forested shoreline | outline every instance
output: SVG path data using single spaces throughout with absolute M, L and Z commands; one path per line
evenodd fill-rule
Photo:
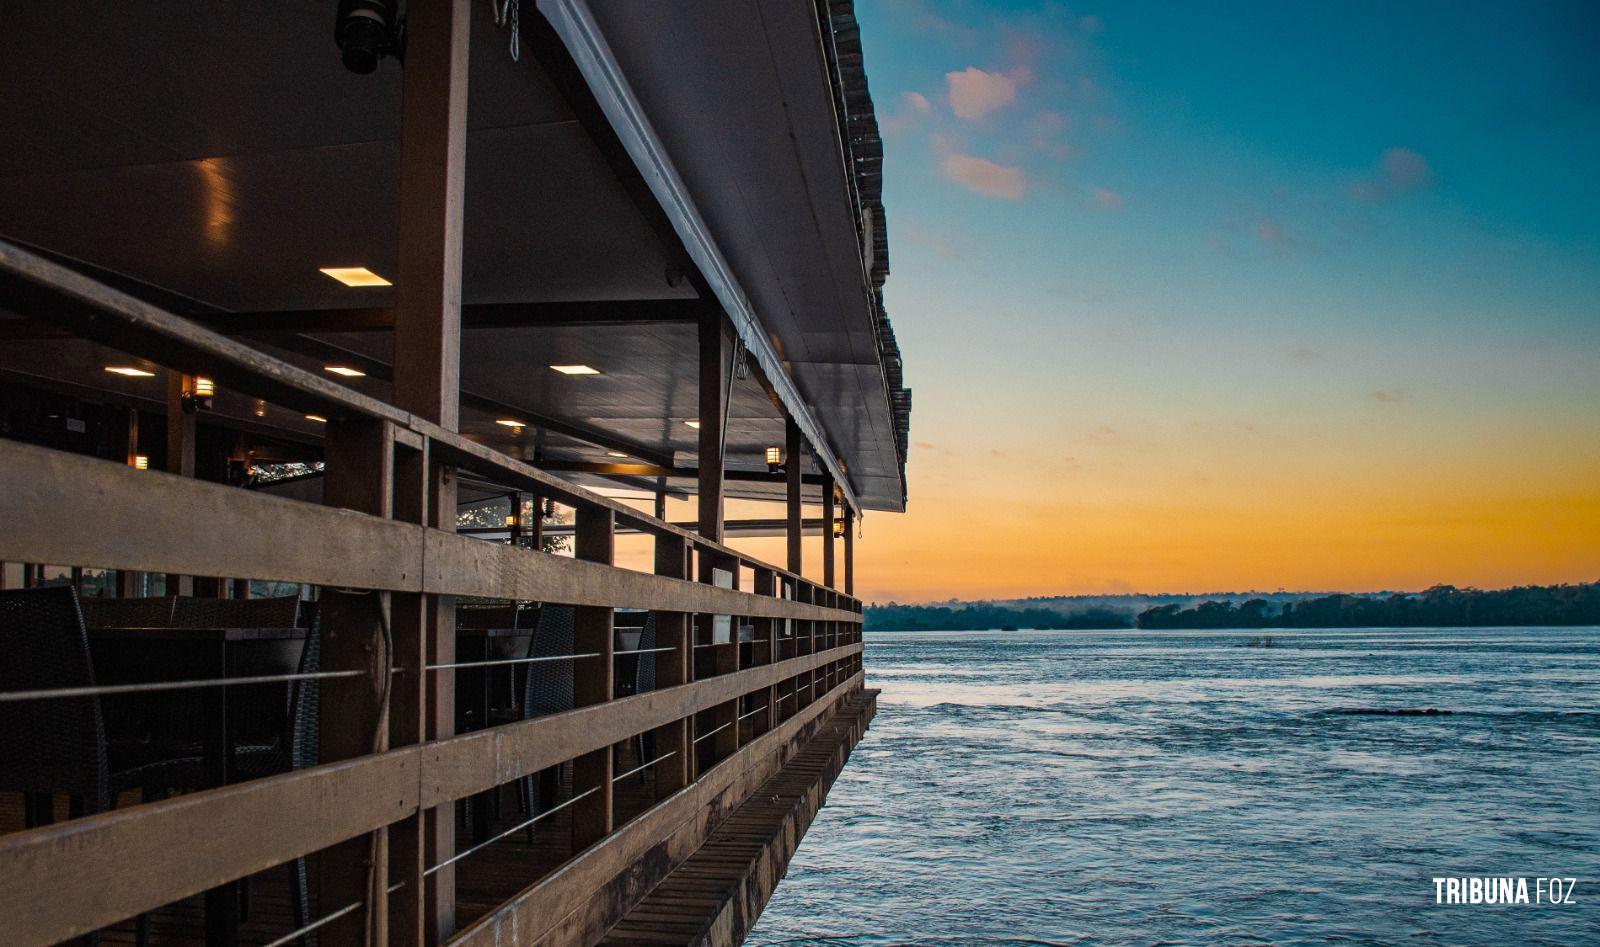
M 1547 626 L 1600 625 L 1600 583 L 1545 586 L 1524 586 L 1498 590 L 1464 589 L 1440 585 L 1418 593 L 1331 594 L 1279 601 L 1254 596 L 1241 601 L 1209 600 L 1192 605 L 1166 604 L 1134 612 L 1097 605 L 1074 611 L 982 603 L 953 603 L 946 605 L 868 605 L 865 610 L 865 626 L 868 631 L 1142 629 L 1232 629 L 1291 628 Z

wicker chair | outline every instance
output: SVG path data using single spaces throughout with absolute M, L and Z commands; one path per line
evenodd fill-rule
M 176 596 L 156 596 L 135 598 L 85 597 L 80 600 L 86 628 L 92 629 L 128 627 L 133 628 L 147 628 L 167 627 L 171 624 Z
M 574 709 L 574 661 L 533 661 L 525 665 L 522 699 L 516 719 L 528 719 Z M 528 650 L 529 658 L 571 655 L 574 651 L 575 627 L 575 607 L 568 605 L 546 605 L 540 608 Z M 551 767 L 539 773 L 538 790 L 536 794 L 532 777 L 520 779 L 522 807 L 530 816 L 542 810 L 541 801 L 546 805 L 555 798 L 559 777 L 559 767 Z M 534 841 L 534 827 L 530 825 L 527 831 L 529 843 Z
M 205 597 L 179 597 L 174 603 L 170 627 L 185 628 L 296 628 L 300 603 L 297 595 L 259 599 L 225 599 Z
M 146 800 L 163 797 L 170 789 L 195 782 L 203 775 L 199 758 L 172 759 L 129 756 L 108 745 L 98 695 L 0 704 L 0 789 L 25 793 L 25 823 L 31 827 L 53 821 L 53 796 L 68 795 L 71 817 L 109 811 L 122 791 L 138 788 Z M 89 643 L 76 593 L 70 586 L 0 591 L 0 646 L 7 658 L 0 662 L 0 690 L 11 691 L 95 686 Z M 142 945 L 148 937 L 147 919 L 141 915 L 136 922 L 136 938 Z
M 657 654 L 653 651 L 657 646 L 657 634 L 656 613 L 652 611 L 646 617 L 637 646 L 641 653 L 637 655 L 637 661 L 633 693 L 640 694 L 657 689 Z M 655 757 L 655 731 L 646 731 L 637 735 L 636 742 L 640 767 Z M 648 777 L 649 771 L 641 770 L 640 775 L 641 781 Z

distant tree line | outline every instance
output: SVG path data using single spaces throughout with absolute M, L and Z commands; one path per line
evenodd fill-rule
M 1134 625 L 1130 614 L 1109 609 L 1089 609 L 1076 613 L 1066 614 L 1046 609 L 1011 608 L 985 604 L 966 605 L 959 607 L 890 604 L 865 607 L 865 630 L 904 631 L 950 630 L 1006 630 L 1029 629 L 1048 630 L 1129 628 Z
M 1192 629 L 1511 626 L 1600 625 L 1600 583 L 1550 586 L 1526 586 L 1490 591 L 1437 586 L 1420 593 L 1397 593 L 1384 596 L 1327 595 L 1283 604 L 1280 608 L 1259 597 L 1242 602 L 1207 601 L 1190 608 L 1167 604 L 1140 612 L 1135 625 L 1142 629 Z

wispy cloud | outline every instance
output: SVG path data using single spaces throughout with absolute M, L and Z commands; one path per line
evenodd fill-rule
M 1095 203 L 1102 208 L 1112 210 L 1121 209 L 1124 204 L 1124 198 L 1120 193 L 1102 188 L 1096 187 L 1090 192 Z
M 904 239 L 913 244 L 927 248 L 941 259 L 953 261 L 961 258 L 960 244 L 966 242 L 957 236 L 950 236 L 933 233 L 913 225 L 902 230 Z
M 1299 347 L 1292 350 L 1289 354 L 1290 359 L 1298 362 L 1309 363 L 1321 361 L 1323 357 L 1320 353 L 1308 347 Z
M 1430 188 L 1435 180 L 1430 163 L 1420 154 L 1404 147 L 1392 147 L 1382 152 L 1372 174 L 1350 186 L 1350 194 L 1354 199 L 1364 201 L 1378 201 Z
M 1410 393 L 1405 388 L 1390 388 L 1371 392 L 1369 397 L 1376 402 L 1387 404 L 1403 403 L 1410 400 Z
M 931 108 L 931 103 L 925 96 L 920 93 L 913 91 L 903 93 L 903 101 L 911 108 L 919 112 L 928 112 Z
M 946 178 L 983 196 L 1019 202 L 1025 194 L 1025 178 L 1021 167 L 1003 164 L 958 151 L 952 150 L 943 154 L 940 165 L 941 171 Z
M 1018 85 L 1026 82 L 1032 75 L 1027 69 L 1015 70 L 1009 73 L 989 72 L 970 65 L 966 70 L 946 74 L 947 93 L 951 109 L 957 117 L 971 121 L 979 120 L 1016 102 Z

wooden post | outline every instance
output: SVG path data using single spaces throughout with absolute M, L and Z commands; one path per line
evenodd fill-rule
M 598 655 L 574 661 L 574 706 L 579 707 L 610 701 L 614 696 L 614 650 L 613 609 L 606 607 L 580 606 L 575 611 L 574 653 Z M 572 806 L 573 852 L 578 851 L 602 839 L 611 832 L 613 824 L 612 788 L 613 748 L 608 745 L 574 760 L 573 796 L 592 790 L 591 794 Z M 614 559 L 615 514 L 609 510 L 579 507 L 575 516 L 574 550 L 576 558 L 611 565 Z
M 514 547 L 519 547 L 522 536 L 523 520 L 522 509 L 523 501 L 522 494 L 517 491 L 511 491 L 508 496 L 510 509 L 511 525 L 509 531 L 509 544 Z
M 855 530 L 855 511 L 847 506 L 844 512 L 844 591 L 847 596 L 854 597 L 854 569 L 853 546 Z
M 195 472 L 195 415 L 183 409 L 183 395 L 193 383 L 193 376 L 169 370 L 167 375 L 166 454 L 165 470 L 169 473 L 192 478 Z M 189 595 L 193 594 L 193 578 L 169 573 L 166 577 L 165 595 Z
M 656 612 L 657 647 L 675 649 L 657 654 L 657 686 L 664 688 L 692 682 L 693 654 L 688 613 L 679 612 Z M 657 756 L 673 753 L 654 770 L 657 799 L 665 798 L 688 784 L 693 778 L 693 749 L 689 741 L 689 718 L 682 718 L 657 729 Z M 663 533 L 655 537 L 655 574 L 678 579 L 689 579 L 691 549 L 689 543 L 677 534 Z
M 729 340 L 722 311 L 711 306 L 702 314 L 699 324 L 699 379 L 698 532 L 702 537 L 721 544 L 724 537 L 725 432 L 729 375 Z M 710 746 L 696 746 L 696 752 L 708 752 L 712 761 L 726 757 L 737 745 L 737 726 L 728 726 L 706 741 Z M 737 698 L 702 714 L 703 735 L 735 722 L 739 713 Z M 722 554 L 709 549 L 701 550 L 698 579 L 704 583 L 713 583 L 717 568 L 730 569 L 737 585 L 737 564 L 725 562 Z M 722 673 L 737 669 L 737 627 L 732 627 L 733 644 L 711 649 L 711 673 Z M 712 641 L 715 615 L 700 615 L 703 639 Z
M 774 664 L 777 660 L 777 635 L 778 619 L 768 618 L 754 619 L 754 631 L 752 645 L 753 661 L 757 650 L 764 651 L 766 661 L 757 663 Z M 776 574 L 770 569 L 756 568 L 754 576 L 754 592 L 759 595 L 776 596 L 777 587 Z M 765 716 L 766 730 L 770 730 L 777 725 L 775 711 L 778 689 L 775 683 L 769 688 L 766 696 L 767 712 Z
M 382 698 L 391 656 L 384 652 L 380 610 L 389 608 L 386 594 L 361 595 L 323 588 L 319 604 L 321 635 L 321 668 L 325 671 L 361 670 L 369 673 L 364 677 L 321 681 L 321 706 L 339 710 L 321 715 L 319 760 L 325 763 L 367 755 L 389 747 Z M 392 514 L 393 480 L 392 426 L 384 422 L 332 419 L 325 428 L 324 453 L 326 463 L 323 490 L 324 504 L 386 517 Z M 369 902 L 375 891 L 387 891 L 387 831 L 381 830 L 334 845 L 322 860 L 319 878 L 322 904 Z M 333 942 L 354 943 L 362 940 L 364 926 L 386 938 L 387 911 L 374 910 L 368 924 L 359 911 L 331 923 L 321 935 Z M 374 866 L 369 878 L 368 861 Z
M 822 477 L 822 525 L 823 543 L 822 551 L 823 565 L 823 583 L 830 589 L 835 588 L 835 551 L 834 534 L 835 512 L 834 486 L 831 478 L 825 471 Z
M 136 467 L 139 453 L 139 411 L 135 408 L 128 408 L 126 414 L 126 464 L 131 467 Z M 117 595 L 126 598 L 142 595 L 144 583 L 142 573 L 129 570 L 119 570 L 117 574 Z
M 666 520 L 666 477 L 658 477 L 656 481 L 656 486 L 654 500 L 654 515 L 657 519 Z
M 803 465 L 803 444 L 798 424 L 791 418 L 786 416 L 786 454 L 787 482 L 786 505 L 787 527 L 787 570 L 798 575 L 802 573 L 803 559 L 802 481 Z
M 403 67 L 394 353 L 395 402 L 398 406 L 454 432 L 459 426 L 461 265 L 466 155 L 468 72 L 471 7 L 469 0 L 411 0 L 407 7 L 406 56 Z M 455 876 L 453 868 L 444 868 L 423 880 L 420 863 L 439 864 L 455 853 L 453 808 L 442 805 L 400 826 L 397 859 L 416 871 L 396 895 L 394 943 L 440 942 L 454 932 Z M 455 654 L 453 597 L 427 594 L 419 597 L 419 613 L 405 624 L 405 640 L 396 641 L 396 651 L 434 663 L 450 663 Z M 407 484 L 424 483 L 425 501 L 407 503 L 409 513 L 438 528 L 456 528 L 456 490 L 453 473 L 427 456 L 425 469 L 408 473 Z M 396 723 L 410 735 L 449 736 L 454 729 L 454 676 L 449 672 L 431 674 L 419 708 L 401 707 L 418 718 Z

